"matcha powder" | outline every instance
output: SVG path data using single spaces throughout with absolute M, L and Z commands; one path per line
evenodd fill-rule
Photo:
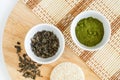
M 96 45 L 101 42 L 102 39 L 104 34 L 104 30 L 102 22 L 97 19 L 92 17 L 87 17 L 89 18 L 85 18 L 81 20 L 78 22 L 76 27 L 75 30 L 76 35 L 79 42 L 86 46 L 91 47 Z

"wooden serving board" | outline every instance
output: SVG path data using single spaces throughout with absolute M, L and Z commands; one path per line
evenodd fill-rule
M 20 69 L 18 67 L 18 57 L 16 53 L 16 48 L 15 50 L 14 46 L 18 40 L 20 43 L 21 41 L 22 53 L 25 53 L 24 46 L 24 40 L 25 36 L 29 29 L 38 24 L 43 23 L 38 17 L 31 12 L 31 10 L 26 7 L 22 1 L 18 1 L 18 2 L 14 8 L 8 19 L 4 32 L 3 39 L 3 52 L 5 61 L 7 68 L 8 71 L 10 75 L 12 80 L 31 80 L 29 79 L 25 79 L 22 75 L 22 73 L 20 73 L 16 70 Z M 41 78 L 42 77 L 37 77 L 36 80 L 50 80 L 50 76 L 51 72 L 55 66 L 63 62 L 64 62 L 68 61 L 76 64 L 80 67 L 81 67 L 85 75 L 85 80 L 100 80 L 100 79 L 86 64 L 76 55 L 75 54 L 71 49 L 66 46 L 65 47 L 64 52 L 62 56 L 55 62 L 50 64 L 44 65 L 43 64 L 41 68 L 40 66 L 41 73 L 43 77 Z

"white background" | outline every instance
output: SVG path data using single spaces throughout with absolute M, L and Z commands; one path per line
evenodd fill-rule
M 11 80 L 5 65 L 2 51 L 2 37 L 4 29 L 5 24 L 10 13 L 15 4 L 16 4 L 17 0 L 0 0 L 0 80 Z

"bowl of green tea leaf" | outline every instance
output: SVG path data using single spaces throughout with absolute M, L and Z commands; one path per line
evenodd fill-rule
M 105 16 L 99 12 L 90 10 L 91 11 L 86 11 L 82 12 L 75 17 L 71 25 L 71 30 L 70 30 L 72 38 L 75 44 L 81 48 L 85 50 L 93 51 L 96 50 L 100 49 L 109 41 L 111 33 L 110 23 L 109 22 Z
M 48 64 L 53 62 L 57 60 L 62 54 L 63 53 L 65 44 L 64 37 L 61 31 L 55 26 L 51 24 L 40 24 L 38 25 L 37 25 L 30 29 L 27 34 L 25 38 L 24 45 L 25 45 L 25 49 L 29 57 L 34 61 L 41 64 Z

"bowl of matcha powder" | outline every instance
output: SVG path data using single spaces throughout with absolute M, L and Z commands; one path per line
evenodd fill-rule
M 110 24 L 106 17 L 101 13 L 96 11 L 90 10 L 88 11 L 86 11 L 82 12 L 75 17 L 71 24 L 71 28 L 70 30 L 71 36 L 75 44 L 81 48 L 85 50 L 92 51 L 94 51 L 100 49 L 108 42 L 110 38 L 111 32 Z

